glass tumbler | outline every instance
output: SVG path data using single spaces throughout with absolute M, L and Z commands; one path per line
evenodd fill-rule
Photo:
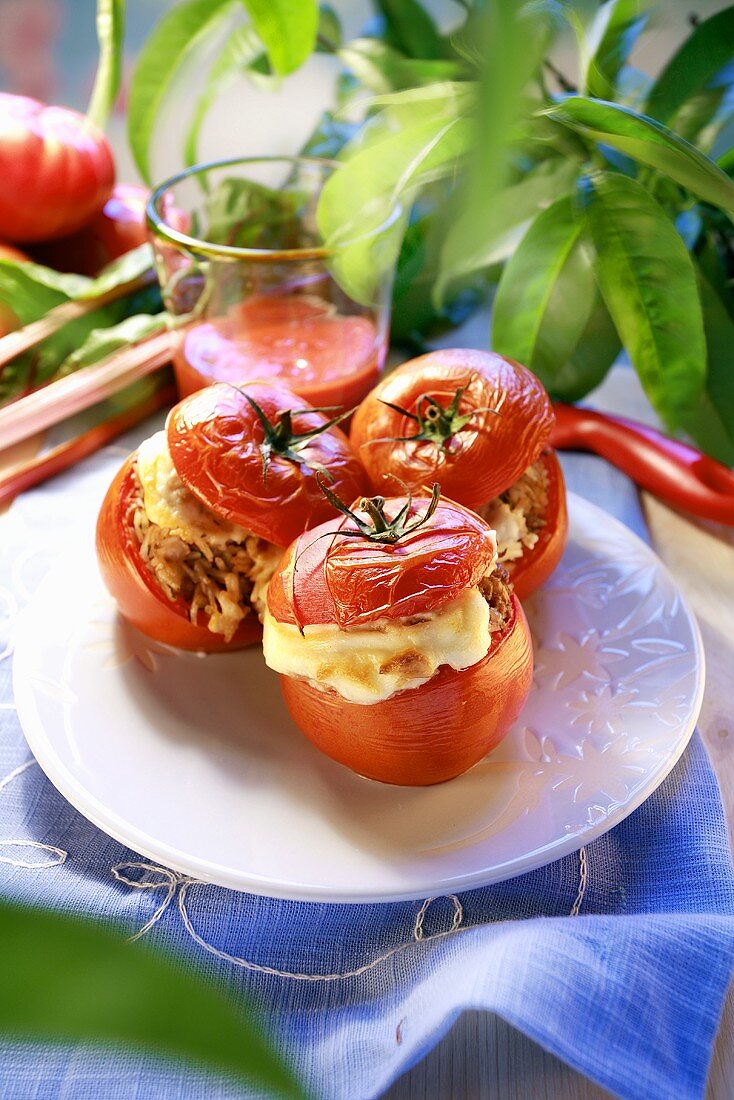
M 326 181 L 342 167 L 336 162 L 316 158 L 281 156 L 237 159 L 197 166 L 165 181 L 153 192 L 148 205 L 148 219 L 164 301 L 170 320 L 176 378 L 181 397 L 214 382 L 240 383 L 252 379 L 281 380 L 314 406 L 352 408 L 377 382 L 386 359 L 393 263 L 372 271 L 357 299 L 346 290 L 340 264 L 352 240 L 328 248 L 319 231 L 318 203 Z M 379 228 L 363 233 L 356 242 L 360 257 L 371 263 L 370 233 L 375 237 L 375 264 L 384 253 L 379 244 L 380 235 L 401 217 L 397 207 Z

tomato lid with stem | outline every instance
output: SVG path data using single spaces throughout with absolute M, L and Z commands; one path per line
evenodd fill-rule
M 319 478 L 350 500 L 366 490 L 366 476 L 344 433 L 336 425 L 350 414 L 325 415 L 335 410 L 315 410 L 281 383 L 252 381 L 238 386 L 222 383 L 209 386 L 180 401 L 169 414 L 166 427 L 168 445 L 177 474 L 193 494 L 214 513 L 275 544 L 285 546 L 302 531 L 330 517 L 334 509 L 319 487 Z
M 342 515 L 304 533 L 290 546 L 272 580 L 268 592 L 268 609 L 277 621 L 303 626 L 332 623 L 344 628 L 370 623 L 381 618 L 405 618 L 431 612 L 480 582 L 497 561 L 495 533 L 478 516 L 454 502 L 439 497 L 439 486 L 434 484 L 432 496 L 358 499 L 351 508 L 341 507 Z
M 353 445 L 367 471 L 374 491 L 389 491 L 399 483 L 415 491 L 438 479 L 445 494 L 470 508 L 478 508 L 506 490 L 538 459 L 552 432 L 554 416 L 550 400 L 540 381 L 525 367 L 494 353 L 470 349 L 442 349 L 406 362 L 389 374 L 364 400 L 354 416 L 351 435 Z

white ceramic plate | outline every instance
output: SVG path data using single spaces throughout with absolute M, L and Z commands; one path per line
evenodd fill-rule
M 582 846 L 622 820 L 654 790 L 679 759 L 697 720 L 703 688 L 703 658 L 698 630 L 673 581 L 651 550 L 625 527 L 589 503 L 570 496 L 570 543 L 561 565 L 547 586 L 527 604 L 536 646 L 536 680 L 523 716 L 499 748 L 463 777 L 433 788 L 392 788 L 358 777 L 319 754 L 293 726 L 280 699 L 277 677 L 266 668 L 258 650 L 217 657 L 187 655 L 153 644 L 119 621 L 90 557 L 48 575 L 21 617 L 13 672 L 16 702 L 28 742 L 43 769 L 62 794 L 97 826 L 143 855 L 199 879 L 242 890 L 301 900 L 347 902 L 409 899 L 469 889 L 529 871 Z

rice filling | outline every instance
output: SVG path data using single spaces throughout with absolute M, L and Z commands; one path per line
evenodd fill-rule
M 511 619 L 513 610 L 512 601 L 512 589 L 508 573 L 501 565 L 497 565 L 493 572 L 486 575 L 478 586 L 489 607 L 489 628 L 490 634 L 505 629 Z
M 142 484 L 135 465 L 134 470 L 136 492 L 132 512 L 132 524 L 140 546 L 141 557 L 169 600 L 182 599 L 188 605 L 190 622 L 196 623 L 200 612 L 208 617 L 208 629 L 230 641 L 243 619 L 253 613 L 253 606 L 261 603 L 267 581 L 264 575 L 263 560 L 272 557 L 277 548 L 253 535 L 247 535 L 243 541 L 219 540 L 215 546 L 203 535 L 175 531 L 152 522 L 145 508 Z M 272 569 L 266 570 L 268 578 L 276 565 L 274 560 Z
M 480 509 L 479 513 L 496 532 L 498 548 L 498 562 L 509 563 L 521 558 L 525 550 L 532 549 L 538 541 L 539 533 L 545 525 L 548 502 L 548 477 L 543 464 L 539 461 L 529 467 L 509 489 Z

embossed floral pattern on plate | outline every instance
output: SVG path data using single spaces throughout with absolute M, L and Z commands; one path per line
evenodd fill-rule
M 89 559 L 48 576 L 21 616 L 16 634 L 15 688 L 19 711 L 28 740 L 42 767 L 65 796 L 95 823 L 137 851 L 183 873 L 234 888 L 306 900 L 347 901 L 400 899 L 450 892 L 511 877 L 580 847 L 617 823 L 655 789 L 682 753 L 699 713 L 704 667 L 697 628 L 669 574 L 645 544 L 592 504 L 570 496 L 570 544 L 555 577 L 526 604 L 537 654 L 533 689 L 523 716 L 500 747 L 465 776 L 436 788 L 390 788 L 355 776 L 318 754 L 293 727 L 280 700 L 277 682 L 257 651 L 206 659 L 156 645 L 120 623 Z M 11 613 L 14 593 L 5 593 L 1 613 Z

